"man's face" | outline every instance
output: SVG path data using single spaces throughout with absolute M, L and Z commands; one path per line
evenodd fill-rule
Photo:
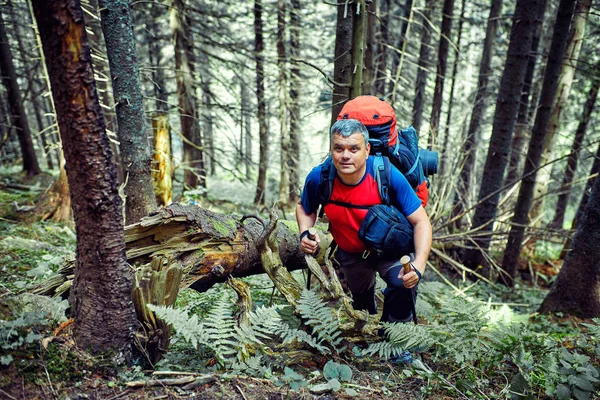
M 338 173 L 342 179 L 347 178 L 347 179 L 356 178 L 361 179 L 364 174 L 366 167 L 366 162 L 369 152 L 369 143 L 365 147 L 364 139 L 361 133 L 354 133 L 348 137 L 344 137 L 339 134 L 334 134 L 331 152 L 334 165 Z

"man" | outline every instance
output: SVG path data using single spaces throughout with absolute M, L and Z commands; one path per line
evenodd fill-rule
M 367 207 L 359 208 L 350 206 L 370 206 L 382 203 L 373 171 L 373 157 L 368 156 L 370 148 L 368 130 L 359 120 L 341 119 L 332 126 L 330 137 L 332 162 L 336 170 L 331 196 L 324 206 L 324 210 L 330 222 L 331 233 L 338 247 L 334 257 L 345 276 L 352 295 L 354 308 L 360 310 L 368 310 L 372 315 L 377 313 L 374 295 L 376 271 L 388 285 L 384 293 L 384 307 L 381 320 L 387 322 L 403 322 L 412 320 L 413 296 L 411 289 L 415 287 L 424 271 L 431 246 L 432 230 L 428 217 L 414 191 L 402 174 L 392 165 L 389 187 L 390 203 L 403 213 L 414 229 L 415 252 L 411 262 L 412 270 L 405 274 L 397 256 L 369 252 L 358 236 L 359 228 L 368 211 Z M 313 254 L 319 247 L 320 237 L 309 238 L 307 231 L 316 221 L 319 204 L 319 187 L 322 164 L 309 173 L 299 202 L 296 209 L 296 216 L 301 236 L 300 248 L 304 253 Z

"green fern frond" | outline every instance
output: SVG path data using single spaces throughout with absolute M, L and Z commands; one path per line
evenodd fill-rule
M 422 349 L 426 349 L 432 346 L 436 343 L 436 338 L 431 334 L 432 330 L 428 326 L 422 325 L 417 325 L 406 323 L 384 323 L 383 325 L 388 338 L 388 341 L 405 349 L 412 349 L 417 348 Z
M 199 344 L 205 344 L 208 339 L 208 336 L 203 324 L 198 321 L 197 315 L 194 315 L 190 318 L 187 312 L 169 307 L 147 304 L 147 307 L 156 314 L 156 316 L 172 327 L 183 339 L 194 347 L 198 347 Z
M 323 300 L 314 292 L 305 289 L 299 299 L 297 308 L 305 322 L 312 327 L 319 340 L 329 343 L 338 353 L 341 349 L 337 348 L 342 339 L 339 324 L 339 320 Z
M 376 355 L 384 359 L 389 359 L 390 357 L 398 355 L 406 349 L 400 344 L 395 343 L 391 343 L 386 341 L 381 342 L 375 343 L 370 344 L 368 348 L 363 351 L 363 355 Z

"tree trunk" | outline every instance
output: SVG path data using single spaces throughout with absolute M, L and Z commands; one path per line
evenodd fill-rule
M 396 49 L 392 54 L 390 71 L 394 74 L 392 79 L 390 79 L 388 89 L 388 96 L 391 96 L 391 102 L 393 106 L 396 102 L 396 95 L 398 91 L 402 70 L 409 28 L 413 21 L 413 6 L 414 0 L 407 0 L 404 9 L 404 13 L 401 27 Z M 388 15 L 391 11 L 389 5 L 390 0 L 388 0 Z
M 573 180 L 576 171 L 581 148 L 592 113 L 593 112 L 600 86 L 600 79 L 596 77 L 588 93 L 587 99 L 584 105 L 582 115 L 577 129 L 575 135 L 571 151 L 569 155 L 566 168 L 562 182 L 560 195 L 558 197 L 554 219 L 551 226 L 556 229 L 562 229 L 564 223 L 564 219 L 569 197 L 571 193 Z M 600 65 L 597 63 L 593 71 L 598 71 Z
M 39 29 L 53 93 L 64 151 L 77 235 L 77 262 L 71 297 L 71 308 L 75 323 L 75 338 L 80 348 L 100 352 L 112 351 L 113 360 L 118 363 L 130 359 L 136 318 L 131 296 L 132 278 L 130 266 L 126 263 L 122 213 L 122 201 L 118 193 L 116 173 L 95 86 L 89 46 L 84 26 L 83 13 L 79 1 L 33 0 L 33 6 Z
M 591 0 L 579 0 L 577 4 L 575 15 L 569 35 L 564 37 L 568 44 L 560 73 L 556 97 L 555 97 L 548 125 L 548 132 L 544 140 L 540 165 L 545 165 L 550 159 L 555 142 L 559 131 L 565 108 L 566 108 L 569 96 L 576 71 L 580 51 L 584 40 L 585 28 L 590 10 L 591 4 Z M 535 198 L 539 199 L 533 206 L 530 212 L 530 219 L 535 220 L 542 214 L 551 173 L 551 165 L 547 165 L 540 170 L 537 176 L 535 194 Z
M 600 173 L 600 144 L 599 142 L 590 173 L 590 176 L 587 182 L 575 216 L 572 223 L 571 229 L 573 232 L 577 228 L 587 206 L 591 192 Z M 572 240 L 572 236 L 567 239 L 567 240 L 559 257 L 559 259 L 565 259 L 567 254 L 571 251 Z
M 450 38 L 452 27 L 452 23 L 454 4 L 454 0 L 444 0 L 443 13 L 441 28 L 441 33 L 439 43 L 437 68 L 436 71 L 436 80 L 433 98 L 429 135 L 429 145 L 431 149 L 437 149 L 438 145 L 438 131 L 441 117 L 441 113 L 443 98 L 443 94 Z
M 524 159 L 524 147 L 526 143 L 526 137 L 529 136 L 530 128 L 530 107 L 536 107 L 537 103 L 530 103 L 530 97 L 537 58 L 543 19 L 543 13 L 537 21 L 534 34 L 522 90 L 516 124 L 511 144 L 511 148 L 508 169 L 505 181 L 506 185 L 517 181 L 521 177 Z M 546 12 L 544 8 L 541 12 Z
M 474 270 L 483 263 L 483 252 L 489 249 L 494 220 L 496 216 L 499 198 L 510 150 L 510 144 L 518 109 L 518 103 L 525 74 L 536 20 L 541 15 L 540 8 L 545 6 L 545 0 L 518 0 L 511 30 L 509 48 L 497 98 L 492 134 L 490 141 L 479 194 L 479 200 L 482 204 L 476 209 L 473 219 L 472 228 L 488 231 L 489 235 L 481 236 L 475 239 L 478 248 L 470 249 L 466 251 L 463 257 L 463 264 Z
M 352 99 L 363 94 L 363 87 L 364 83 L 363 78 L 365 63 L 364 59 L 367 28 L 367 13 L 368 13 L 365 0 L 357 0 L 353 6 L 355 16 L 353 20 L 352 41 L 352 48 L 351 52 L 352 56 L 351 63 L 353 71 L 351 80 L 350 95 L 350 99 Z
M 26 116 L 20 91 L 18 84 L 17 77 L 3 19 L 0 12 L 0 77 L 6 89 L 12 123 L 16 129 L 23 159 L 23 169 L 28 176 L 38 175 L 41 171 L 38 162 L 32 140 L 29 124 Z
M 572 251 L 568 253 L 564 263 L 550 291 L 540 306 L 539 312 L 560 312 L 583 318 L 591 318 L 600 317 L 600 299 L 599 295 L 600 261 L 600 231 L 597 226 L 600 222 L 600 180 L 596 180 L 594 185 L 586 208 L 573 239 Z
M 260 205 L 265 204 L 266 186 L 266 179 L 269 151 L 267 120 L 265 92 L 264 59 L 263 51 L 264 47 L 263 34 L 262 7 L 262 0 L 255 0 L 254 5 L 254 22 L 255 44 L 256 70 L 256 90 L 259 126 L 259 168 L 257 182 L 257 187 L 254 200 L 255 204 Z
M 460 59 L 461 49 L 461 44 L 463 29 L 465 18 L 465 10 L 466 0 L 462 0 L 459 21 L 456 43 L 455 56 L 453 63 L 453 66 L 451 80 L 451 84 L 449 96 L 447 113 L 444 136 L 443 145 L 441 151 L 441 170 L 443 174 L 447 169 L 450 164 L 448 158 L 448 149 L 450 141 L 450 127 L 452 124 L 452 110 L 454 102 L 454 95 L 456 83 L 456 78 L 458 71 L 458 67 Z
M 192 32 L 188 14 L 183 0 L 173 0 L 170 19 L 175 48 L 175 63 L 180 113 L 181 131 L 184 138 L 184 151 L 183 162 L 185 166 L 184 179 L 184 185 L 193 190 L 197 186 L 206 190 L 206 174 L 204 168 L 202 143 L 199 123 L 197 119 L 198 113 L 196 95 L 195 58 L 194 56 Z
M 333 83 L 332 104 L 331 125 L 335 122 L 343 106 L 350 99 L 350 87 L 352 76 L 352 47 L 353 21 L 355 17 L 352 11 L 352 7 L 348 7 L 348 3 L 340 2 L 337 6 L 336 39 L 335 39 Z
M 486 35 L 483 46 L 483 50 L 479 68 L 479 75 L 475 98 L 467 135 L 461 152 L 463 159 L 459 165 L 462 165 L 455 194 L 452 214 L 453 218 L 462 214 L 469 204 L 470 200 L 468 194 L 473 182 L 473 172 L 476 161 L 476 151 L 479 141 L 481 126 L 486 107 L 486 101 L 488 96 L 487 89 L 491 72 L 491 62 L 496 40 L 496 34 L 502 7 L 502 0 L 492 0 L 490 11 L 487 21 Z M 454 222 L 456 229 L 461 229 L 462 225 L 460 217 Z
M 290 70 L 289 109 L 290 137 L 290 148 L 288 160 L 288 167 L 290 175 L 288 203 L 292 205 L 296 204 L 298 200 L 301 188 L 300 187 L 299 167 L 300 161 L 300 129 L 301 109 L 300 104 L 301 72 L 297 63 L 293 63 Z M 301 23 L 300 19 L 301 5 L 300 0 L 292 0 L 292 7 L 290 15 L 290 56 L 293 61 L 300 57 L 300 37 Z
M 373 0 L 365 5 L 367 8 L 365 41 L 364 44 L 364 52 L 363 91 L 369 94 L 374 94 L 375 78 L 377 75 L 377 64 L 379 56 L 377 46 L 380 28 L 379 19 L 377 12 L 378 4 L 378 0 Z
M 507 273 L 501 277 L 504 284 L 512 285 L 515 277 L 519 260 L 524 233 L 533 197 L 537 171 L 542 155 L 544 139 L 548 134 L 547 129 L 550 122 L 553 103 L 559 84 L 559 77 L 567 46 L 570 25 L 573 17 L 574 7 L 577 0 L 561 0 L 554 28 L 554 32 L 545 73 L 540 101 L 526 159 L 522 181 L 512 221 L 511 228 L 504 254 L 502 269 Z
M 207 167 L 208 173 L 212 176 L 216 174 L 216 160 L 213 129 L 214 125 L 214 120 L 212 106 L 213 108 L 213 94 L 211 90 L 211 77 L 208 70 L 208 57 L 204 54 L 203 65 L 204 78 L 201 83 L 203 104 L 203 110 L 202 114 L 203 120 L 203 141 L 206 147 L 205 155 L 208 157 Z
M 156 199 L 156 203 L 161 206 L 165 206 L 171 204 L 172 200 L 173 174 L 174 167 L 172 157 L 169 118 L 167 113 L 157 113 L 152 120 L 154 150 L 152 172 L 152 178 L 154 193 Z
M 148 46 L 150 62 L 152 66 L 152 77 L 156 111 L 152 116 L 153 148 L 152 179 L 155 198 L 158 206 L 166 206 L 172 202 L 173 176 L 174 171 L 171 136 L 171 129 L 168 112 L 168 96 L 163 60 L 161 56 L 161 51 L 164 44 L 159 38 L 162 36 L 161 21 L 167 17 L 166 8 L 158 3 L 150 3 L 151 26 L 155 35 L 149 38 Z
M 131 224 L 137 222 L 144 216 L 157 207 L 152 185 L 151 170 L 152 155 L 145 120 L 143 102 L 140 84 L 135 41 L 132 22 L 132 16 L 129 2 L 118 0 L 99 0 L 102 28 L 106 46 L 117 116 L 120 151 L 125 179 L 125 207 L 126 223 Z
M 38 128 L 38 135 L 42 143 L 42 150 L 48 169 L 54 169 L 51 150 L 48 144 L 44 123 L 43 113 L 50 110 L 44 110 L 42 103 L 42 85 L 39 85 L 39 81 L 38 76 L 41 75 L 39 69 L 40 63 L 36 62 L 35 68 L 27 68 L 27 60 L 31 60 L 31 55 L 27 53 L 20 27 L 22 17 L 17 15 L 13 6 L 13 2 L 8 1 L 8 8 L 14 31 L 14 37 L 16 38 L 20 55 L 24 66 L 24 70 L 27 74 L 27 80 L 29 83 L 29 95 Z M 31 25 L 31 15 L 26 12 L 26 25 Z
M 376 8 L 376 16 L 379 20 L 379 35 L 376 48 L 378 53 L 377 60 L 375 64 L 375 73 L 372 91 L 374 95 L 382 97 L 386 95 L 385 91 L 387 75 L 388 54 L 389 30 L 390 19 L 389 6 L 389 0 L 378 0 Z
M 151 25 L 154 35 L 150 37 L 148 41 L 149 55 L 149 59 L 152 66 L 152 79 L 153 83 L 152 87 L 154 91 L 156 112 L 162 114 L 168 112 L 168 95 L 164 70 L 165 65 L 161 56 L 161 51 L 165 44 L 160 39 L 163 33 L 161 29 L 161 21 L 168 17 L 166 13 L 167 9 L 164 5 L 157 3 L 150 3 Z
M 285 0 L 278 0 L 277 5 L 277 65 L 279 72 L 278 82 L 279 108 L 280 138 L 280 176 L 278 200 L 281 208 L 288 205 L 290 177 L 288 167 L 290 154 L 289 115 L 288 107 L 289 103 L 288 82 L 288 64 L 286 52 L 286 29 L 286 11 Z
M 241 115 L 240 149 L 240 160 L 243 164 L 245 168 L 245 175 L 246 181 L 251 181 L 252 161 L 252 133 L 251 129 L 252 121 L 252 113 L 250 109 L 250 104 L 247 85 L 242 78 L 240 81 L 240 93 Z
M 431 19 L 434 14 L 434 9 L 436 5 L 436 0 L 427 0 L 424 12 L 421 21 L 421 44 L 418 65 L 418 69 L 415 87 L 415 95 L 413 103 L 413 107 L 412 126 L 419 132 L 421 127 L 424 108 L 425 91 L 427 82 L 428 72 L 430 67 L 431 51 L 430 40 L 431 42 Z

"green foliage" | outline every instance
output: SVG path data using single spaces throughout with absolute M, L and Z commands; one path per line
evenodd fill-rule
M 300 374 L 288 367 L 284 367 L 284 375 L 280 376 L 276 382 L 277 386 L 284 386 L 286 385 L 290 387 L 290 389 L 297 392 L 301 387 L 305 387 L 308 383 L 303 375 Z
M 566 400 L 572 398 L 579 400 L 584 400 L 591 399 L 595 391 L 600 387 L 599 372 L 597 368 L 590 364 L 590 357 L 576 353 L 572 353 L 563 348 L 561 352 L 560 361 L 557 378 L 558 383 L 556 386 L 554 393 L 558 400 Z
M 18 357 L 29 350 L 36 350 L 31 345 L 38 343 L 43 336 L 44 331 L 50 329 L 59 321 L 63 320 L 66 308 L 69 306 L 66 300 L 61 302 L 48 298 L 44 298 L 46 303 L 44 307 L 40 307 L 35 311 L 23 311 L 27 305 L 20 304 L 16 306 L 17 302 L 13 303 L 18 310 L 14 319 L 5 321 L 0 321 L 0 365 L 8 365 L 14 360 L 14 356 Z
M 342 339 L 339 324 L 339 320 L 337 317 L 322 299 L 314 292 L 305 289 L 302 294 L 297 307 L 303 319 L 312 327 L 320 342 L 327 342 L 337 352 L 344 350 L 338 347 Z
M 239 326 L 232 314 L 232 303 L 226 294 L 216 301 L 205 318 L 200 321 L 195 313 L 190 317 L 187 311 L 168 307 L 147 305 L 157 316 L 175 329 L 177 335 L 196 348 L 205 348 L 222 366 L 239 370 L 246 368 L 252 371 L 265 370 L 256 365 L 258 359 L 251 356 L 265 347 L 263 340 L 279 337 L 285 345 L 295 341 L 306 344 L 323 354 L 329 354 L 331 351 L 327 344 L 337 350 L 337 346 L 341 340 L 337 320 L 325 304 L 312 292 L 307 291 L 302 298 L 302 315 L 314 329 L 314 335 L 291 327 L 282 321 L 277 310 L 280 306 L 270 307 L 258 307 L 248 315 L 251 324 Z

